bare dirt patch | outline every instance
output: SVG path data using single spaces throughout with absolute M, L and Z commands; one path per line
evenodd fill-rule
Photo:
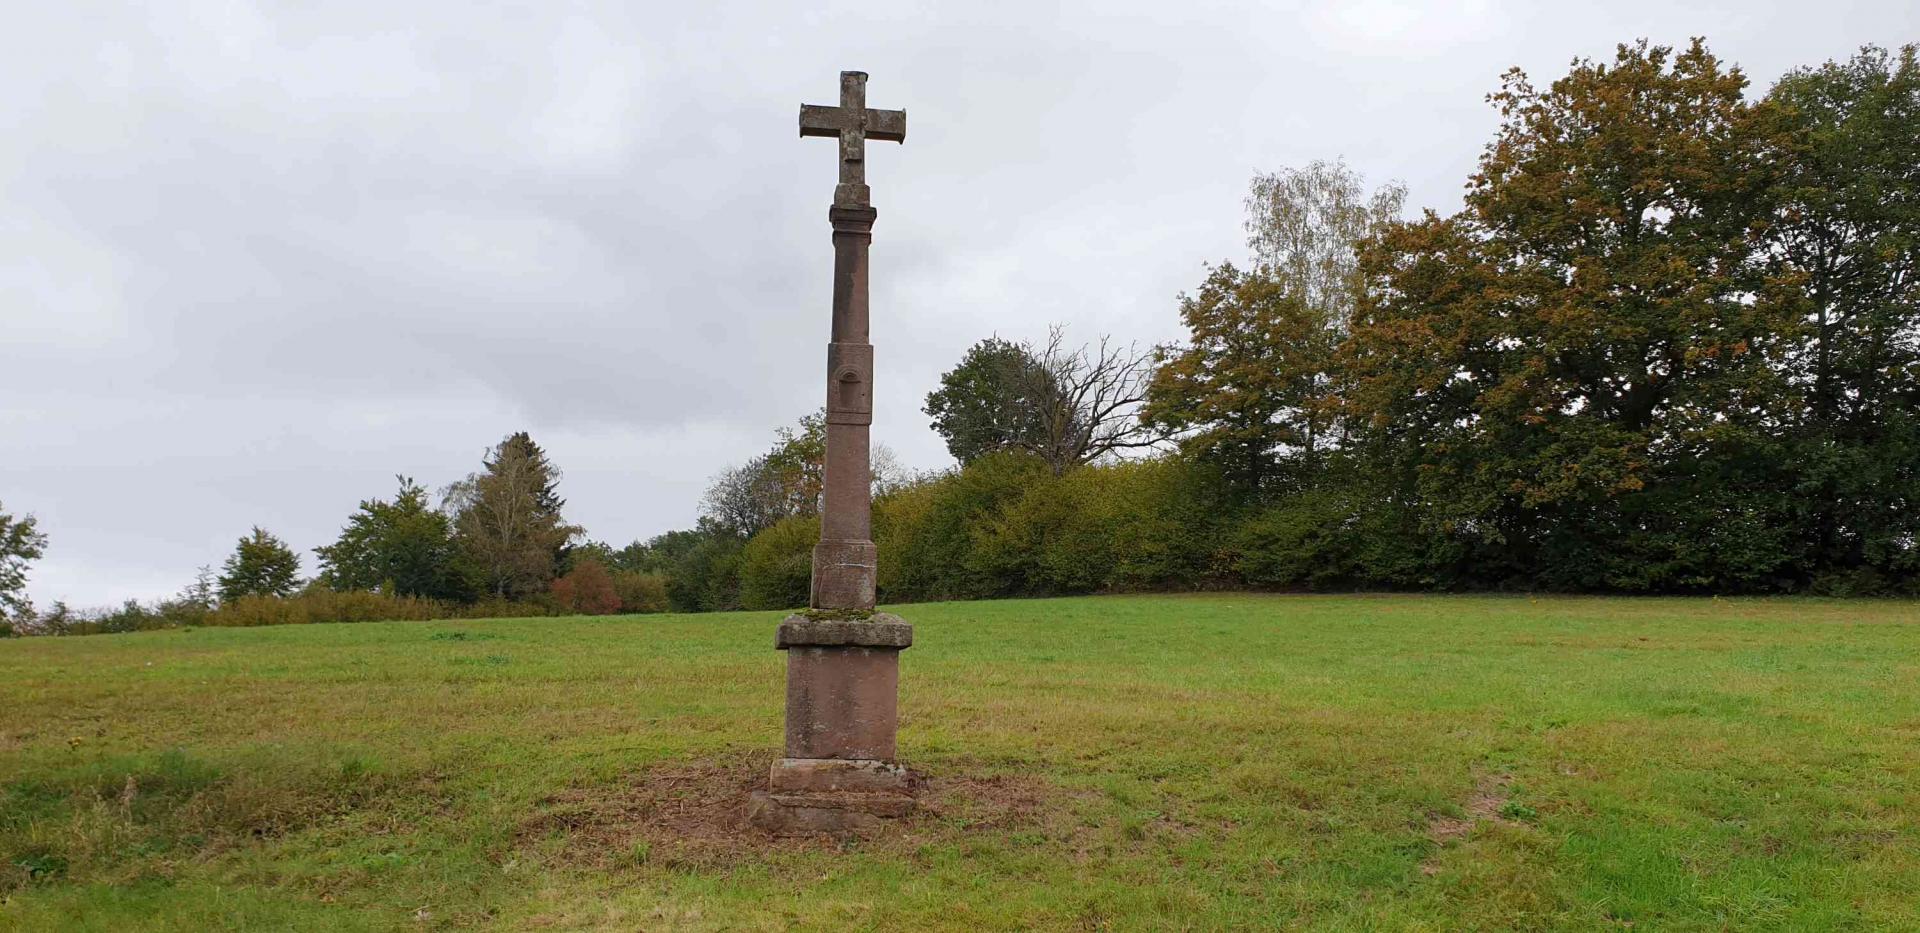
M 826 838 L 778 838 L 746 822 L 748 795 L 765 789 L 774 754 L 761 752 L 656 765 L 613 784 L 566 789 L 545 799 L 515 835 L 519 846 L 555 844 L 562 859 L 605 867 L 655 861 L 692 867 L 718 867 L 773 853 L 828 849 L 854 844 L 865 847 L 915 845 L 958 833 L 1015 832 L 1044 823 L 1057 789 L 1043 780 L 1010 775 L 945 774 L 932 776 L 914 771 L 919 806 L 915 814 L 893 822 L 885 835 L 856 842 Z
M 1045 816 L 1048 802 L 1059 792 L 1040 779 L 1007 775 L 976 776 L 964 774 L 928 776 L 921 774 L 920 812 L 906 822 L 916 829 L 924 830 L 944 824 L 969 830 L 1020 830 L 1039 824 Z
M 1474 791 L 1462 804 L 1463 817 L 1435 815 L 1430 818 L 1427 828 L 1428 838 L 1441 847 L 1448 846 L 1468 836 L 1477 825 L 1484 823 L 1512 825 L 1501 813 L 1511 799 L 1508 790 L 1512 777 L 1502 774 L 1483 775 L 1476 783 Z M 1423 875 L 1435 875 L 1441 870 L 1436 855 L 1421 863 L 1420 869 Z
M 728 759 L 663 763 L 610 785 L 568 788 L 543 800 L 536 814 L 521 826 L 516 840 L 524 845 L 563 836 L 562 853 L 567 860 L 602 865 L 664 858 L 674 862 L 699 863 L 723 862 L 751 838 L 756 848 L 777 843 L 745 824 L 746 803 L 749 793 L 764 786 L 773 755 L 744 755 Z

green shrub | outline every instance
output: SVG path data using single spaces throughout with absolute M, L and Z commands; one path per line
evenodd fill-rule
M 803 607 L 809 605 L 812 550 L 820 535 L 820 519 L 814 516 L 800 516 L 784 519 L 755 535 L 741 551 L 739 562 L 740 603 L 743 609 L 782 609 Z
M 1231 536 L 1231 567 L 1241 581 L 1259 588 L 1316 589 L 1353 585 L 1366 577 L 1355 559 L 1357 517 L 1339 495 L 1321 491 L 1313 491 L 1289 497 L 1248 517 Z
M 337 591 L 315 588 L 290 597 L 250 595 L 223 602 L 207 619 L 205 624 L 217 626 L 252 626 L 348 622 L 431 620 L 464 614 L 448 605 L 432 600 L 363 591 Z
M 168 599 L 145 605 L 130 599 L 117 609 L 80 611 L 73 610 L 63 602 L 57 602 L 45 613 L 24 615 L 7 629 L 14 634 L 58 636 L 125 633 L 205 624 L 208 611 L 203 605 L 185 599 Z
M 248 595 L 229 600 L 213 610 L 188 599 L 164 600 L 147 606 L 131 600 L 116 610 L 84 612 L 71 610 L 62 603 L 22 624 L 7 626 L 6 633 L 32 635 L 75 635 L 106 634 L 203 625 L 245 627 L 273 625 L 480 618 L 542 617 L 572 611 L 553 601 L 531 602 L 488 600 L 466 604 L 364 591 L 336 591 L 315 585 L 293 596 Z M 660 574 L 635 574 L 629 590 L 639 611 L 659 611 L 665 606 L 665 582 Z
M 1231 514 L 1222 504 L 1222 487 L 1214 469 L 1177 456 L 1081 467 L 1057 477 L 1034 457 L 1003 452 L 979 458 L 964 468 L 892 493 L 876 503 L 874 524 L 882 599 L 893 601 L 1195 587 L 1220 582 L 1218 539 Z
M 1184 459 L 1171 457 L 1076 468 L 1057 478 L 1047 475 L 1032 479 L 1017 497 L 974 524 L 969 564 L 975 576 L 997 578 L 1008 592 L 1043 594 L 1195 587 L 1211 579 L 1221 515 L 1211 470 Z
M 892 577 L 897 589 L 887 598 L 902 600 L 959 599 L 1013 595 L 1025 591 L 1025 580 L 1018 567 L 1005 567 L 1004 555 L 990 551 L 976 558 L 974 552 L 986 525 L 1006 504 L 1018 499 L 1030 485 L 1047 481 L 1051 473 L 1040 459 L 1016 451 L 980 456 L 964 468 L 929 481 L 923 494 L 928 498 L 908 521 L 889 528 L 887 545 L 878 556 L 882 566 L 894 561 L 900 565 Z
M 667 584 L 667 594 L 671 608 L 677 612 L 722 611 L 739 608 L 739 585 L 738 568 L 743 542 L 730 534 L 714 530 L 703 529 L 699 540 L 672 563 Z
M 551 616 L 558 614 L 554 605 L 549 602 L 519 601 L 496 598 L 487 598 L 472 603 L 448 605 L 442 604 L 448 614 L 436 618 L 480 619 L 498 618 L 533 618 Z
M 925 598 L 931 587 L 931 568 L 918 549 L 934 506 L 940 484 L 947 481 L 947 476 L 939 476 L 896 489 L 874 500 L 872 516 L 873 537 L 878 551 L 876 574 L 878 597 L 881 602 L 902 602 Z
M 656 613 L 668 611 L 667 574 L 657 572 L 615 571 L 612 575 L 614 589 L 620 603 L 620 611 L 627 613 Z
M 120 609 L 101 614 L 94 619 L 96 633 L 124 633 L 172 627 L 172 623 L 159 611 L 143 606 L 135 600 L 127 600 Z

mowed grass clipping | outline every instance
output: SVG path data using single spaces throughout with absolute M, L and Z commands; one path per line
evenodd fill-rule
M 771 648 L 777 613 L 293 626 L 0 642 L 0 928 L 32 930 L 740 929 L 1297 928 L 1332 929 L 1920 929 L 1920 606 L 1897 601 L 1221 596 L 1091 598 L 902 606 L 917 642 L 903 657 L 901 755 L 929 777 L 930 808 L 889 838 L 848 844 L 776 842 L 728 832 L 722 818 L 781 742 L 782 655 Z

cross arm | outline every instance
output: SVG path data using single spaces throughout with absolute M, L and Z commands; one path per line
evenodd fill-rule
M 805 137 L 829 137 L 839 135 L 844 122 L 841 118 L 842 108 L 822 105 L 802 104 L 799 119 L 800 136 Z
M 863 109 L 862 120 L 848 119 L 851 115 L 847 108 L 822 105 L 803 104 L 800 111 L 799 128 L 801 137 L 835 137 L 847 131 L 863 130 L 866 138 L 883 141 L 904 142 L 906 131 L 906 113 L 902 110 Z
M 904 110 L 890 110 L 868 109 L 864 111 L 866 135 L 871 139 L 903 143 L 906 135 L 906 115 Z

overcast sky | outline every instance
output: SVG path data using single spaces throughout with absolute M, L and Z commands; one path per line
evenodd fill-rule
M 0 504 L 37 515 L 52 547 L 32 573 L 31 596 L 89 606 L 172 593 L 259 523 L 301 550 L 305 572 L 361 498 L 390 495 L 398 473 L 437 488 L 476 468 L 486 446 L 528 429 L 564 470 L 568 516 L 615 545 L 691 524 L 708 477 L 768 446 L 772 431 L 820 405 L 828 321 L 833 143 L 796 137 L 797 105 L 836 102 L 838 70 L 870 71 L 869 105 L 909 111 L 908 143 L 869 145 L 869 177 L 879 215 L 873 250 L 873 338 L 878 354 L 875 436 L 917 469 L 948 462 L 919 407 L 940 373 L 981 336 L 1033 337 L 1058 320 L 1076 337 L 1177 338 L 1176 296 L 1202 279 L 1205 264 L 1244 255 L 1241 197 L 1252 173 L 1342 156 L 1373 180 L 1405 180 L 1412 206 L 1451 211 L 1495 120 L 1483 97 L 1514 64 L 1545 81 L 1638 35 L 1677 45 L 1698 34 L 1763 87 L 1787 68 L 1920 38 L 1920 9 L 1912 1 L 1545 4 L 1516 2 L 1138 3 L 644 3 L 388 3 L 42 3 L 9 10 L 0 58 Z

